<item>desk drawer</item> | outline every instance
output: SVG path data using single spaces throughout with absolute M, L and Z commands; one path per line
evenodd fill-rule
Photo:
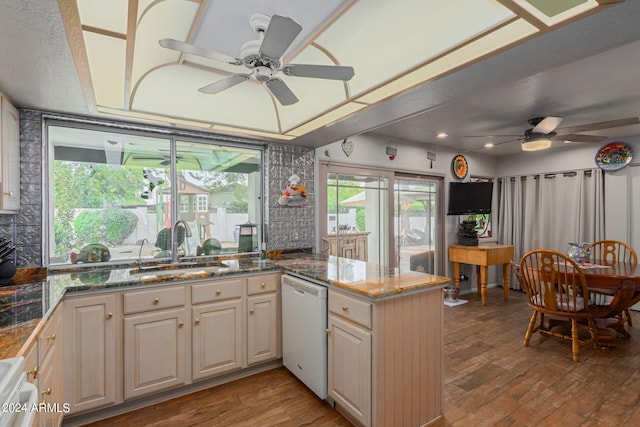
M 191 287 L 192 290 L 191 299 L 192 304 L 197 304 L 217 301 L 235 298 L 240 298 L 242 294 L 242 281 L 241 277 L 236 279 L 222 280 L 217 280 L 212 282 L 193 284 Z
M 160 287 L 138 291 L 124 293 L 124 315 L 135 313 L 183 306 L 185 305 L 185 286 L 175 286 L 173 287 Z
M 372 305 L 365 301 L 352 297 L 348 295 L 329 290 L 328 305 L 329 311 L 344 318 L 348 319 L 365 327 L 371 330 L 372 324 Z

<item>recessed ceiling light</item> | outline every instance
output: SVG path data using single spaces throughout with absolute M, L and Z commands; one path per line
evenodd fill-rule
M 494 145 L 494 143 L 489 142 L 483 145 L 485 146 L 483 147 L 488 148 L 492 148 Z
M 449 135 L 448 134 L 444 132 L 441 132 L 437 134 L 437 137 L 440 138 L 445 138 Z

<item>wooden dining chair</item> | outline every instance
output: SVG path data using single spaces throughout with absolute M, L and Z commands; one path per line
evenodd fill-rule
M 570 258 L 559 252 L 551 250 L 533 250 L 524 255 L 520 262 L 519 268 L 513 270 L 527 295 L 529 305 L 533 311 L 524 340 L 524 345 L 528 347 L 532 334 L 537 331 L 544 336 L 561 338 L 572 342 L 572 353 L 574 361 L 579 361 L 579 350 L 581 346 L 591 343 L 597 348 L 597 332 L 593 317 L 586 280 L 579 266 Z M 590 337 L 581 338 L 579 333 L 585 324 Z M 545 316 L 551 319 L 562 320 L 561 324 L 554 322 L 545 323 Z M 570 332 L 566 327 L 566 323 L 570 323 Z
M 610 239 L 606 239 L 596 241 L 591 244 L 591 254 L 590 258 L 592 262 L 602 265 L 611 265 L 617 262 L 629 262 L 634 265 L 637 265 L 638 259 L 637 255 L 634 249 L 624 242 Z M 596 296 L 595 301 L 600 304 L 602 303 L 601 297 L 606 296 L 614 296 L 614 290 L 599 289 L 595 290 L 591 289 L 592 295 Z M 619 320 L 624 324 L 625 322 L 632 327 L 632 321 L 629 309 L 627 308 L 622 313 Z

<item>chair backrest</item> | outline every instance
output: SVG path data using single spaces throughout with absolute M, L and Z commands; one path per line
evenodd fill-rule
M 594 242 L 591 245 L 591 261 L 609 265 L 619 262 L 630 262 L 635 265 L 637 264 L 638 260 L 637 255 L 633 248 L 624 242 L 616 240 L 607 239 Z
M 583 312 L 588 309 L 588 290 L 584 274 L 577 264 L 569 257 L 559 252 L 551 250 L 534 250 L 525 254 L 521 260 L 519 268 L 519 278 L 528 298 L 530 305 L 535 309 L 552 314 L 556 312 L 560 314 Z

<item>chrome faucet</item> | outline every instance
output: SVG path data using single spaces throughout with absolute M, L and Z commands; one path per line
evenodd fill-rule
M 178 226 L 180 225 L 185 228 L 185 242 L 187 242 L 187 238 L 192 236 L 192 232 L 187 222 L 183 220 L 177 220 L 173 227 L 173 240 L 172 244 L 173 248 L 172 254 L 177 254 L 178 246 L 179 248 L 178 241 Z
M 141 255 L 144 244 L 150 242 L 146 239 L 148 238 L 143 238 L 140 242 L 139 254 L 138 259 L 138 268 L 141 269 L 142 267 Z

